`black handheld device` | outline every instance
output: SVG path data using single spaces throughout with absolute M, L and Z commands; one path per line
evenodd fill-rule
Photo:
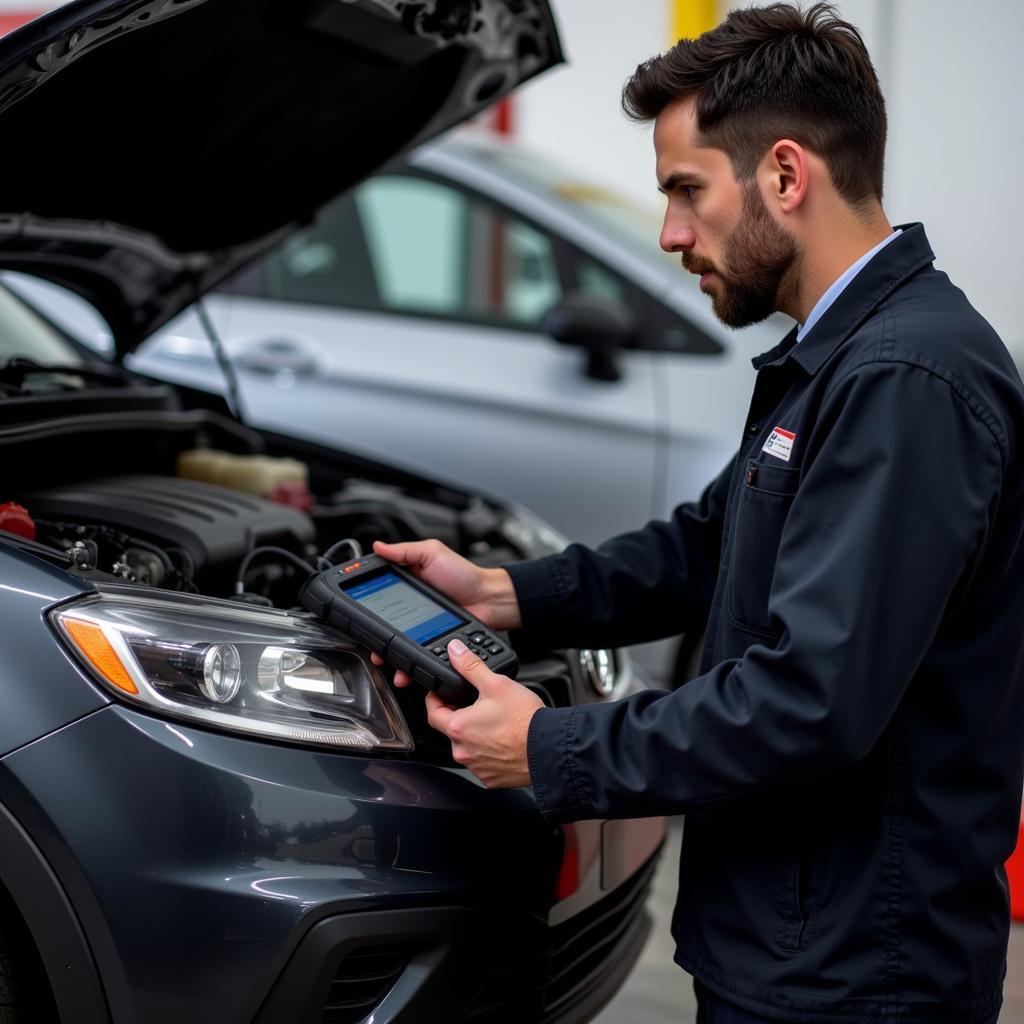
M 371 554 L 335 566 L 308 579 L 299 595 L 302 605 L 382 657 L 386 663 L 409 674 L 416 682 L 436 692 L 447 703 L 463 706 L 472 702 L 477 691 L 452 668 L 446 648 L 449 641 L 459 639 L 494 671 L 514 677 L 520 667 L 518 657 L 508 644 L 458 605 L 396 564 Z

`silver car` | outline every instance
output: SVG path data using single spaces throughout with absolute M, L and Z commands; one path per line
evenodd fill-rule
M 736 334 L 719 325 L 693 277 L 657 248 L 657 220 L 513 147 L 463 136 L 428 145 L 340 197 L 310 226 L 210 294 L 204 302 L 237 375 L 242 415 L 252 425 L 336 446 L 523 503 L 574 540 L 593 543 L 667 513 L 678 501 L 696 496 L 736 448 L 753 377 L 749 358 L 778 341 L 785 329 L 772 321 Z M 164 379 L 209 390 L 226 389 L 198 311 L 194 307 L 153 335 L 130 360 L 133 369 Z M 57 318 L 52 296 L 44 307 Z

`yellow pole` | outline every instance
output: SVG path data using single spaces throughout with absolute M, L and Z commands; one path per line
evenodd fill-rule
M 670 45 L 682 38 L 693 38 L 718 25 L 724 13 L 725 0 L 669 0 L 669 19 Z

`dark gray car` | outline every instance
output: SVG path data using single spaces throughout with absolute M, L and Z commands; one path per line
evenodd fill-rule
M 0 292 L 0 624 L 0 1019 L 5 1023 L 217 1024 L 586 1021 L 609 999 L 634 963 L 649 927 L 643 904 L 663 830 L 662 820 L 545 825 L 528 790 L 489 792 L 452 761 L 446 741 L 426 726 L 421 693 L 396 692 L 361 648 L 297 608 L 298 588 L 311 571 L 372 540 L 435 536 L 484 564 L 500 564 L 552 550 L 552 535 L 530 514 L 363 459 L 243 426 L 216 397 L 143 380 L 89 354 L 7 292 Z M 112 326 L 118 358 L 223 279 L 310 219 L 338 190 L 560 59 L 559 44 L 544 0 L 322 0 L 96 0 L 72 3 L 0 41 L 0 126 L 9 156 L 0 193 L 0 267 L 38 275 L 85 297 Z M 553 705 L 612 699 L 638 686 L 623 652 L 537 649 L 513 636 L 524 665 L 519 678 Z M 223 469 L 219 485 L 202 476 L 212 459 Z

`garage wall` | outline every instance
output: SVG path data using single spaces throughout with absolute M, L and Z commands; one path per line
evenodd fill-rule
M 937 262 L 963 288 L 1024 364 L 1024 291 L 1018 237 L 1024 225 L 1024 136 L 1018 98 L 1024 94 L 1024 63 L 1016 52 L 1024 35 L 1024 4 L 1013 0 L 837 0 L 839 11 L 862 30 L 879 72 L 890 115 L 886 206 L 892 221 L 924 220 L 938 257 Z M 524 143 L 655 209 L 660 208 L 654 182 L 650 131 L 628 124 L 617 109 L 620 85 L 639 62 L 669 45 L 669 0 L 554 0 L 571 64 L 524 88 L 515 101 L 515 130 Z
M 569 65 L 550 71 L 518 92 L 513 101 L 515 134 L 524 144 L 553 157 L 582 176 L 630 195 L 653 210 L 661 209 L 656 184 L 650 128 L 631 123 L 619 113 L 621 85 L 638 64 L 666 47 L 670 23 L 667 0 L 552 0 Z
M 893 5 L 893 60 L 888 73 L 892 112 L 888 155 L 890 164 L 888 208 L 897 219 L 924 219 L 938 257 L 937 264 L 948 271 L 1024 363 L 1024 288 L 1022 282 L 1021 234 L 1024 229 L 1024 136 L 1020 104 L 1024 89 L 1024 64 L 1020 56 L 1020 41 L 1024 36 L 1024 5 L 1014 0 L 899 0 Z

